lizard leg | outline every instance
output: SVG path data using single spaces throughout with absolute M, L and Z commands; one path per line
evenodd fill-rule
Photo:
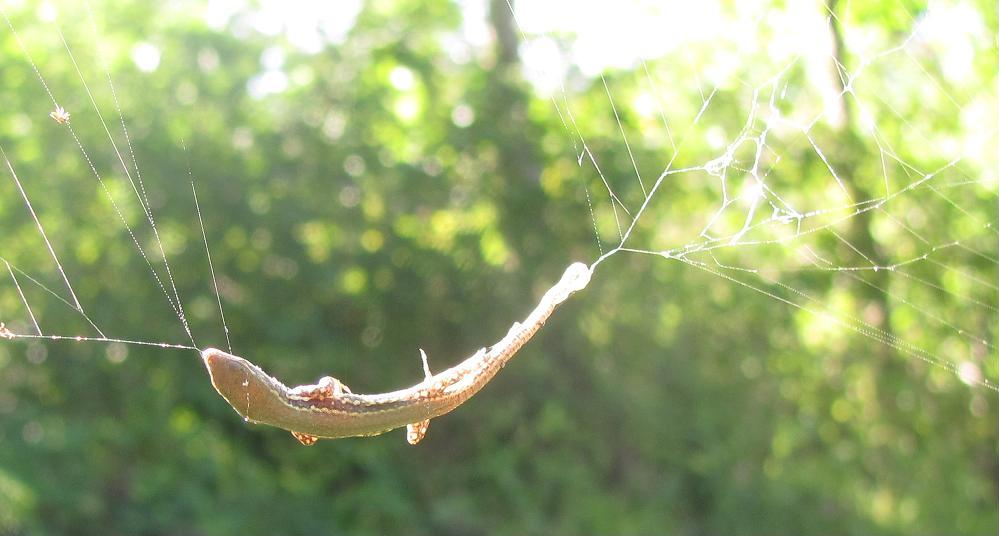
M 407 442 L 412 445 L 415 445 L 421 441 L 426 434 L 428 429 L 430 420 L 428 419 L 416 423 L 408 424 L 407 427 Z
M 420 351 L 423 368 L 425 375 L 425 380 L 431 379 L 433 375 L 432 374 L 429 367 L 428 360 L 426 353 L 421 348 Z
M 307 446 L 311 446 L 318 441 L 319 437 L 297 432 L 292 431 L 291 433 L 302 445 Z
M 309 400 L 320 400 L 329 398 L 346 393 L 351 393 L 350 389 L 341 381 L 331 376 L 324 376 L 316 385 L 302 385 L 290 389 L 289 394 Z
M 421 441 L 427 432 L 430 420 L 428 419 L 407 425 L 407 442 L 412 445 L 414 445 Z M 426 354 L 421 348 L 420 351 L 421 357 L 426 380 L 430 380 L 433 376 L 430 370 Z
M 298 386 L 289 390 L 289 395 L 308 400 L 320 400 L 332 398 L 342 394 L 351 392 L 347 386 L 337 379 L 330 376 L 324 376 L 316 385 L 306 385 Z M 309 446 L 314 444 L 318 441 L 319 437 L 299 432 L 293 431 L 291 433 L 302 445 Z

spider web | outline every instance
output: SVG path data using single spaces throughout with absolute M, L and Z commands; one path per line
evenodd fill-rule
M 879 479 L 891 472 L 839 454 L 844 444 L 822 435 L 833 420 L 871 434 L 855 441 L 866 454 L 913 452 L 916 434 L 957 440 L 912 466 L 975 472 L 983 463 L 959 460 L 993 433 L 994 391 L 998 390 L 999 233 L 995 225 L 999 188 L 996 134 L 995 33 L 980 13 L 962 3 L 934 3 L 920 11 L 899 6 L 890 20 L 865 21 L 862 7 L 850 5 L 824 11 L 802 2 L 786 7 L 738 2 L 729 9 L 705 2 L 684 3 L 685 9 L 660 3 L 522 2 L 512 7 L 525 75 L 562 130 L 544 149 L 559 155 L 541 172 L 540 187 L 554 199 L 569 199 L 576 213 L 568 228 L 589 239 L 584 259 L 594 267 L 592 283 L 576 298 L 579 325 L 627 329 L 634 316 L 609 323 L 606 310 L 642 309 L 621 286 L 637 285 L 664 319 L 717 310 L 699 305 L 713 300 L 732 309 L 702 320 L 722 326 L 712 332 L 744 333 L 736 323 L 749 320 L 786 336 L 767 339 L 764 355 L 721 355 L 718 375 L 740 376 L 765 392 L 773 374 L 779 395 L 802 408 L 790 420 L 809 418 L 805 392 L 832 390 L 831 405 L 817 410 L 822 463 L 850 460 L 855 485 L 840 486 L 878 508 Z M 39 364 L 53 348 L 104 348 L 109 362 L 120 362 L 135 345 L 167 358 L 195 352 L 208 341 L 242 351 L 239 335 L 229 338 L 224 307 L 241 305 L 226 274 L 212 265 L 213 217 L 219 197 L 201 196 L 214 185 L 195 180 L 196 168 L 168 177 L 132 142 L 145 132 L 170 126 L 149 124 L 127 103 L 151 81 L 112 80 L 102 27 L 107 14 L 86 8 L 86 18 L 69 23 L 49 7 L 0 2 L 0 43 L 13 38 L 15 46 L 0 66 L 17 63 L 30 75 L 7 83 L 35 88 L 38 101 L 0 110 L 0 337 L 0 363 L 23 356 Z M 606 352 L 593 367 L 613 369 L 613 386 L 646 394 L 628 375 L 644 373 L 631 354 Z M 864 421 L 866 382 L 883 383 L 903 415 L 895 428 L 886 413 Z M 466 4 L 465 47 L 488 46 L 480 4 Z M 249 91 L 278 91 L 288 80 L 277 61 L 265 60 Z M 117 275 L 120 258 L 100 259 L 93 242 L 124 242 L 139 268 Z M 114 289 L 118 278 L 128 279 L 128 300 L 93 303 L 94 288 Z M 161 61 L 155 47 L 136 42 L 130 59 L 143 71 Z M 758 458 L 767 478 L 781 461 L 781 429 L 774 427 L 772 452 Z M 906 485 L 896 484 L 898 517 L 905 522 L 907 500 L 923 508 L 923 496 Z M 183 242 L 205 248 L 204 263 L 171 264 Z M 95 184 L 105 210 L 96 215 L 62 200 L 92 194 Z M 190 198 L 163 199 L 157 181 L 190 182 Z M 172 320 L 170 333 L 144 331 L 125 316 Z M 191 209 L 185 225 L 158 216 L 168 202 Z M 59 129 L 65 145 L 37 147 L 42 129 Z M 873 380 L 842 373 L 852 363 L 871 365 Z M 245 132 L 233 126 L 234 159 L 251 158 L 241 147 Z M 26 442 L 42 438 L 42 425 L 31 421 L 22 429 Z M 72 115 L 67 126 L 45 116 L 62 104 Z M 579 338 L 621 340 L 595 329 L 573 332 Z M 810 356 L 800 368 L 783 367 L 786 354 Z M 930 401 L 959 402 L 934 418 Z M 56 82 L 60 65 L 76 75 L 71 84 Z M 809 457 L 808 447 L 787 448 L 787 457 Z M 193 153 L 177 138 L 176 161 Z M 881 449 L 877 435 L 893 434 L 892 447 Z M 665 334 L 644 339 L 674 344 Z M 257 15 L 273 22 L 281 10 Z M 313 127 L 335 131 L 336 121 Z M 470 111 L 455 110 L 456 124 Z M 40 167 L 30 157 L 44 153 Z
M 902 359 L 928 363 L 953 375 L 948 380 L 997 391 L 995 354 L 999 233 L 993 223 L 999 185 L 989 147 L 996 143 L 995 128 L 979 120 L 995 113 L 994 98 L 968 67 L 990 41 L 976 14 L 942 4 L 919 14 L 906 12 L 905 31 L 873 36 L 840 21 L 837 12 L 782 16 L 763 7 L 743 12 L 679 13 L 638 3 L 629 8 L 590 14 L 596 25 L 575 28 L 572 40 L 554 37 L 567 31 L 551 13 L 576 13 L 599 8 L 549 5 L 550 12 L 532 13 L 540 4 L 529 4 L 515 12 L 528 76 L 540 92 L 547 92 L 564 128 L 565 147 L 578 166 L 576 185 L 588 204 L 579 224 L 593 227 L 595 278 L 614 278 L 619 269 L 610 260 L 637 255 L 685 265 L 795 310 L 815 336 L 825 341 L 848 334 L 864 338 L 872 348 L 888 348 Z M 5 170 L 48 255 L 49 266 L 22 266 L 0 250 L 9 285 L 4 294 L 5 335 L 9 338 L 89 341 L 195 350 L 199 347 L 190 326 L 161 235 L 117 95 L 100 49 L 100 31 L 88 8 L 94 62 L 103 81 L 82 69 L 56 18 L 40 14 L 73 65 L 126 181 L 107 181 L 71 122 L 65 126 L 81 164 L 98 182 L 148 270 L 151 280 L 181 325 L 183 342 L 149 341 L 111 335 L 88 313 L 95 305 L 81 303 L 73 288 L 88 276 L 66 268 L 26 190 L 16 157 L 3 152 Z M 61 104 L 5 6 L 3 19 L 54 110 Z M 605 60 L 594 43 L 629 34 L 636 45 Z M 37 317 L 31 303 L 53 299 L 64 305 L 64 316 Z M 579 110 L 596 104 L 608 112 L 602 121 L 581 122 Z M 606 160 L 628 160 L 634 176 L 606 173 Z M 223 305 L 202 222 L 215 300 L 224 325 Z M 115 105 L 110 112 L 98 104 L 92 92 L 107 91 Z M 960 128 L 952 132 L 935 127 L 934 121 L 956 118 Z M 600 98 L 579 90 L 595 77 Z M 810 285 L 810 274 L 833 275 L 825 284 Z M 693 108 L 674 105 L 694 94 L 700 104 Z M 191 175 L 192 203 L 201 222 L 195 182 Z M 683 214 L 685 205 L 711 208 Z M 888 123 L 905 125 L 903 130 L 881 128 Z M 664 28 L 679 37 L 661 40 Z M 836 281 L 844 291 L 827 288 L 828 281 Z
M 601 173 L 600 160 L 609 156 L 590 149 L 610 128 L 587 130 L 577 124 L 563 84 L 553 97 L 589 182 L 589 195 L 596 199 L 593 220 L 601 253 L 594 266 L 621 254 L 649 255 L 685 264 L 800 311 L 823 337 L 854 333 L 905 358 L 920 360 L 951 372 L 963 383 L 997 390 L 995 360 L 997 230 L 994 225 L 997 185 L 987 147 L 996 141 L 996 129 L 971 118 L 983 108 L 994 108 L 994 94 L 969 89 L 973 41 L 990 42 L 976 15 L 962 6 L 937 5 L 918 16 L 907 12 L 908 30 L 880 40 L 850 32 L 832 11 L 797 20 L 798 29 L 762 10 L 729 18 L 719 13 L 701 39 L 713 42 L 695 61 L 691 52 L 674 51 L 671 68 L 639 58 L 634 61 L 641 80 L 631 87 L 629 110 L 615 97 L 614 83 L 600 76 L 618 135 L 635 172 L 631 180 Z M 641 43 L 643 27 L 654 36 L 700 26 L 675 12 L 641 4 L 627 27 Z M 872 292 L 878 297 L 860 312 L 796 282 L 811 272 L 830 273 L 853 293 Z M 662 169 L 639 166 L 629 139 L 657 137 L 668 163 Z M 718 201 L 713 211 L 692 215 L 681 225 L 669 221 L 684 198 L 706 193 Z M 672 118 L 668 101 L 678 91 L 670 86 L 681 85 L 702 97 L 694 118 Z M 559 66 L 548 34 L 534 39 L 550 70 L 569 72 L 570 66 Z M 758 61 L 763 51 L 774 70 L 751 78 L 730 65 Z M 962 133 L 943 135 L 932 128 L 933 117 L 961 117 Z M 892 94 L 893 80 L 904 80 L 924 90 L 923 96 Z M 613 33 L 614 11 L 593 15 L 606 33 Z M 884 131 L 878 121 L 884 116 L 906 126 L 905 132 Z M 737 99 L 749 113 L 732 118 L 730 104 L 721 99 Z M 646 120 L 639 131 L 620 119 L 626 113 Z M 709 139 L 708 147 L 688 148 L 690 138 Z M 913 154 L 911 145 L 935 147 L 931 154 Z M 748 21 L 762 22 L 756 29 L 729 30 Z M 918 98 L 926 99 L 918 115 L 910 115 Z M 858 56 L 845 66 L 842 48 Z M 803 178 L 801 159 L 815 163 Z M 542 67 L 535 79 L 553 79 Z M 850 50 L 853 35 L 861 44 Z M 889 323 L 887 315 L 906 321 Z M 662 39 L 646 41 L 662 47 Z

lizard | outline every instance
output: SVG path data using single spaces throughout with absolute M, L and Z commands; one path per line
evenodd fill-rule
M 482 348 L 460 363 L 436 374 L 430 372 L 425 352 L 421 349 L 425 380 L 410 387 L 386 393 L 372 394 L 355 394 L 342 382 L 330 376 L 323 377 L 315 384 L 290 388 L 247 359 L 213 348 L 200 351 L 215 390 L 247 421 L 266 424 L 289 430 L 302 445 L 313 445 L 318 439 L 377 435 L 403 426 L 407 426 L 407 441 L 415 446 L 425 435 L 431 419 L 452 411 L 482 389 L 535 334 L 559 305 L 574 293 L 585 288 L 589 282 L 592 271 L 586 264 L 577 262 L 568 267 L 559 281 L 545 293 L 536 307 L 522 322 L 515 322 L 503 338 L 491 346 Z

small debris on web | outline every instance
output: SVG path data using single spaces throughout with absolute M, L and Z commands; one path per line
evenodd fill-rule
M 15 338 L 15 334 L 6 327 L 4 323 L 0 322 L 0 338 L 11 340 Z
M 59 124 L 62 125 L 68 124 L 70 119 L 70 113 L 66 111 L 63 107 L 57 105 L 54 111 L 50 112 L 49 116 Z

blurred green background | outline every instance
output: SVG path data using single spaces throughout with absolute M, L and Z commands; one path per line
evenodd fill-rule
M 438 371 L 502 337 L 573 260 L 593 261 L 620 241 L 608 186 L 633 215 L 662 169 L 703 168 L 666 177 L 626 246 L 655 251 L 697 244 L 755 225 L 737 244 L 676 259 L 619 253 L 600 265 L 589 288 L 571 299 L 488 387 L 457 411 L 433 422 L 422 444 L 407 446 L 403 432 L 301 446 L 285 431 L 245 424 L 213 390 L 195 352 L 116 344 L 18 340 L 0 342 L 0 534 L 994 534 L 997 522 L 996 392 L 974 382 L 997 378 L 996 136 L 997 12 L 989 2 L 871 2 L 842 4 L 724 3 L 681 14 L 682 5 L 621 4 L 602 20 L 595 5 L 524 3 L 516 21 L 507 2 L 377 1 L 329 6 L 107 0 L 85 6 L 4 1 L 0 41 L 0 144 L 22 183 L 87 314 L 109 337 L 191 344 L 150 269 L 168 286 L 175 281 L 196 345 L 226 347 L 189 180 L 194 175 L 233 349 L 292 386 L 334 374 L 357 392 L 381 392 L 420 381 L 419 347 Z M 9 261 L 44 334 L 96 336 L 82 315 L 27 279 L 28 275 L 69 301 L 70 297 L 6 168 L 0 183 L 0 257 Z M 34 330 L 12 277 L 0 276 L 0 320 L 18 334 Z M 125 175 L 133 151 L 172 271 L 168 277 L 155 239 Z M 89 162 L 68 130 L 46 117 L 54 106 L 29 62 L 29 54 L 70 121 Z M 756 177 L 771 188 L 755 215 L 738 199 Z M 812 216 L 773 221 L 787 205 Z M 96 110 L 100 110 L 124 160 L 118 160 Z M 645 40 L 637 62 L 624 45 Z M 886 200 L 877 210 L 858 211 L 870 199 Z M 940 169 L 924 187 L 903 189 Z M 537 58 L 566 57 L 560 69 Z M 132 145 L 121 134 L 115 98 Z M 656 28 L 649 9 L 670 23 Z

